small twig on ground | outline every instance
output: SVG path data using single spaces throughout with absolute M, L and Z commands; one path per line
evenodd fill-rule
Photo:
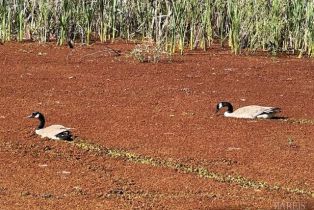
M 92 53 L 86 54 L 81 57 L 80 58 L 78 62 L 80 63 L 87 57 L 102 53 L 108 53 L 110 55 L 115 56 L 119 56 L 121 55 L 120 51 L 112 49 L 112 48 L 105 46 L 104 45 L 105 49 L 97 51 Z M 73 55 L 72 51 L 67 55 L 66 60 L 68 63 L 69 57 Z M 69 42 L 68 44 L 71 49 L 71 46 Z M 112 55 L 113 54 L 115 55 Z

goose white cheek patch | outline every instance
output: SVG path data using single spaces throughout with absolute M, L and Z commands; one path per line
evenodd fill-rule
M 39 118 L 39 114 L 38 114 L 34 116 L 36 117 L 34 118 Z

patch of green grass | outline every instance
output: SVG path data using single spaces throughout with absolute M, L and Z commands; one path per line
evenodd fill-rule
M 170 199 L 179 198 L 190 198 L 191 196 L 195 197 L 199 197 L 216 198 L 217 196 L 216 194 L 208 193 L 209 192 L 197 193 L 192 192 L 188 193 L 184 192 L 162 193 L 152 192 L 138 191 L 130 192 L 126 190 L 118 189 L 113 189 L 113 190 L 101 196 L 106 197 L 120 197 L 118 196 L 124 197 L 128 197 L 129 199 L 146 198 L 172 198 Z
M 279 190 L 288 192 L 294 194 L 300 194 L 309 196 L 314 197 L 314 191 L 297 188 L 291 188 L 284 186 L 276 185 L 272 185 L 266 182 L 262 181 L 258 181 L 246 178 L 247 177 L 215 173 L 217 172 L 210 171 L 204 167 L 200 166 L 194 166 L 190 165 L 169 160 L 165 160 L 141 155 L 126 151 L 117 149 L 112 149 L 104 148 L 98 145 L 89 143 L 82 140 L 77 141 L 79 142 L 74 142 L 74 145 L 82 149 L 95 152 L 101 153 L 106 155 L 112 158 L 118 158 L 135 163 L 137 163 L 159 167 L 163 167 L 176 170 L 180 172 L 194 174 L 200 177 L 210 179 L 222 183 L 239 185 L 239 186 L 247 188 L 272 191 L 277 191 Z
M 78 141 L 80 142 L 75 142 L 75 145 L 80 148 L 84 150 L 93 151 L 100 152 L 101 150 L 102 149 L 98 146 L 97 145 L 88 143 L 83 141 Z
M 314 125 L 314 119 L 300 119 L 288 118 L 290 119 L 285 119 L 281 121 L 286 122 L 292 124 L 303 124 Z

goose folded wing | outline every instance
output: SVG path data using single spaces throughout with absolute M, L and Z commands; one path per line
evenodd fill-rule
M 253 119 L 260 116 L 265 115 L 266 119 L 267 117 L 268 116 L 274 114 L 278 108 L 270 107 L 266 107 L 255 105 L 249 105 L 251 106 L 247 106 L 237 109 L 238 110 L 234 111 L 233 116 L 235 117 L 242 118 L 246 118 Z
M 65 130 L 67 131 L 64 131 L 56 135 L 56 137 L 62 140 L 73 140 L 72 137 L 72 135 L 70 131 L 69 130 Z
M 261 114 L 265 113 L 266 114 L 277 113 L 281 111 L 281 109 L 276 107 L 264 107 L 264 109 L 263 109 Z
M 65 127 L 61 125 L 52 125 L 45 128 L 38 130 L 37 133 L 43 137 L 46 137 L 54 139 L 65 139 L 63 138 L 59 138 L 65 136 L 69 136 L 71 134 L 69 130 L 71 129 Z

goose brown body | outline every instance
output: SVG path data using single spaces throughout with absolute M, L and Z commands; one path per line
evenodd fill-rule
M 224 113 L 225 118 L 226 117 L 240 118 L 249 119 L 257 119 L 255 118 L 262 119 L 268 119 L 276 117 L 276 114 L 280 112 L 281 110 L 280 108 L 276 107 L 267 107 L 263 106 L 253 105 L 242 107 L 234 111 L 233 110 L 233 106 L 228 102 L 221 102 L 217 104 L 217 111 L 218 111 L 224 107 L 227 107 L 227 109 Z
M 68 128 L 62 125 L 53 125 L 46 127 L 44 127 L 45 123 L 45 119 L 42 113 L 38 112 L 34 112 L 27 118 L 37 118 L 40 122 L 39 126 L 36 128 L 35 133 L 42 137 L 43 138 L 47 138 L 55 140 L 72 140 L 72 135 L 70 131 L 70 128 Z

